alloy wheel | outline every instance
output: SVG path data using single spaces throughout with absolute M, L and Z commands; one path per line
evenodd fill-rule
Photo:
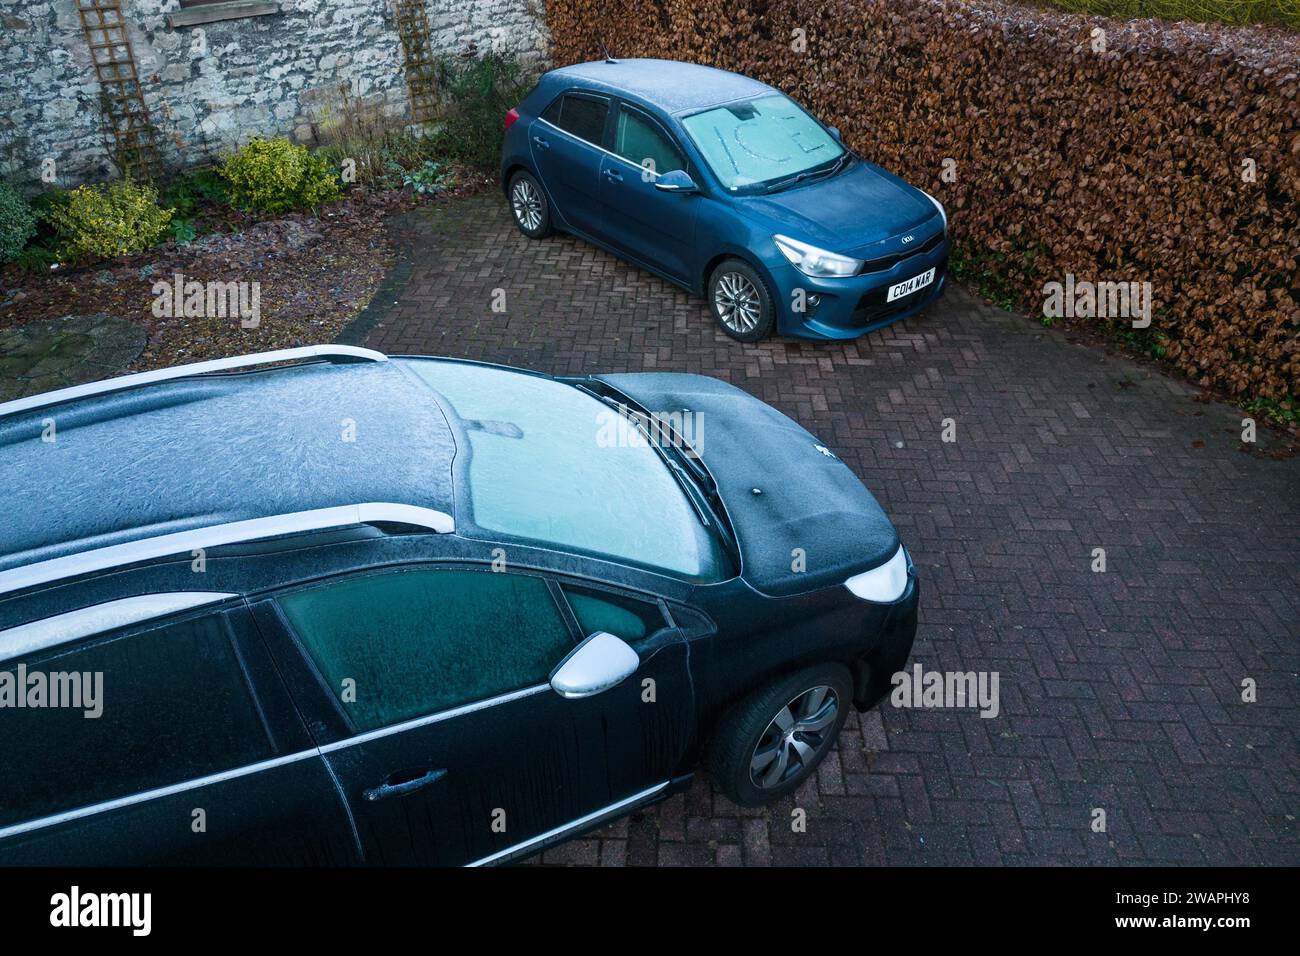
M 738 272 L 727 272 L 718 279 L 714 293 L 714 302 L 721 321 L 732 331 L 743 334 L 751 332 L 757 327 L 760 319 L 762 306 L 758 291 L 749 278 Z
M 513 212 L 519 224 L 527 231 L 534 231 L 540 226 L 542 219 L 542 207 L 541 198 L 537 190 L 528 179 L 520 179 L 514 186 L 511 199 Z
M 750 759 L 750 780 L 758 789 L 770 789 L 778 786 L 814 762 L 818 753 L 828 744 L 828 733 L 835 725 L 840 703 L 834 689 L 825 685 L 818 685 L 799 694 L 778 711 L 761 736 Z

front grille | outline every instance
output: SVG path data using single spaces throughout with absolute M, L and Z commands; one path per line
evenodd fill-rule
M 939 246 L 944 240 L 945 236 L 942 230 L 917 247 L 909 248 L 891 255 L 865 261 L 857 274 L 861 275 L 884 271 L 890 269 L 903 260 L 910 257 L 930 252 Z
M 936 273 L 933 281 L 928 285 L 892 302 L 885 302 L 889 286 L 882 286 L 865 294 L 858 302 L 851 316 L 852 327 L 856 328 L 864 325 L 881 323 L 912 308 L 920 301 L 933 294 L 945 276 L 947 264 L 947 257 L 935 264 Z

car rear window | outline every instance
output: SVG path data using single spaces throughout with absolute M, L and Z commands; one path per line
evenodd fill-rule
M 252 764 L 274 754 L 234 649 L 224 616 L 217 614 L 58 648 L 22 659 L 0 661 L 0 693 L 27 691 L 28 707 L 0 706 L 0 820 L 1 825 L 32 819 Z M 97 685 L 101 691 L 96 706 L 50 706 L 57 698 L 50 694 L 39 707 L 31 704 L 31 691 L 36 686 L 66 688 L 57 699 L 66 703 L 71 688 L 81 686 L 80 702 L 89 705 Z M 20 667 L 26 679 L 26 688 L 16 686 Z
M 543 118 L 569 133 L 579 138 L 598 146 L 602 144 L 605 125 L 609 107 L 608 101 L 603 99 L 566 93 L 559 101 L 559 110 L 553 105 L 543 114 Z
M 628 439 L 626 424 L 614 409 L 569 385 L 547 378 L 487 366 L 436 360 L 411 359 L 407 365 L 440 395 L 449 413 L 459 419 L 470 448 L 457 448 L 456 469 L 467 478 L 469 501 L 456 500 L 459 533 L 484 537 L 508 535 L 695 579 L 719 580 L 727 564 L 720 544 L 702 525 L 691 503 L 656 450 L 645 443 Z M 466 517 L 479 531 L 464 527 Z

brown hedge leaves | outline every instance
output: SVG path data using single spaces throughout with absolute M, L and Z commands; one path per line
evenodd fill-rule
M 842 132 L 854 149 L 945 201 L 962 257 L 994 268 L 1025 309 L 1038 313 L 1048 281 L 1150 281 L 1155 305 L 1152 324 L 1173 363 L 1199 383 L 1246 397 L 1281 399 L 1300 394 L 1300 111 L 1297 96 L 1300 37 L 1282 30 L 1134 21 L 1130 23 L 977 0 L 547 0 L 556 65 L 599 58 L 603 43 L 613 56 L 686 59 L 752 75 L 783 89 Z M 942 178 L 944 159 L 955 160 L 955 182 Z

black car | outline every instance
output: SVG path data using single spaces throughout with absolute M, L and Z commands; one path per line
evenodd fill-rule
M 910 560 L 876 501 L 830 449 L 788 418 L 736 388 L 703 376 L 649 373 L 562 379 L 496 366 L 320 345 L 135 375 L 0 405 L 0 767 L 0 864 L 288 863 L 491 864 L 527 854 L 684 788 L 702 754 L 716 784 L 734 801 L 753 805 L 792 792 L 826 755 L 850 708 L 872 706 L 907 659 L 916 629 L 917 583 Z

